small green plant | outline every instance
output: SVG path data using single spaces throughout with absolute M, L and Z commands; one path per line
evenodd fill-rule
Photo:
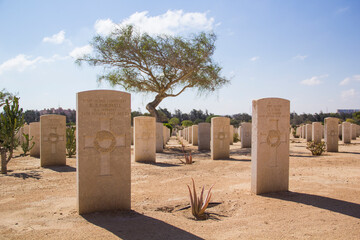
M 23 149 L 23 154 L 21 155 L 26 156 L 29 151 L 34 147 L 35 143 L 36 142 L 32 142 L 32 146 L 30 148 L 30 142 L 32 141 L 33 137 L 29 138 L 29 134 L 27 134 L 23 133 L 24 140 L 22 144 L 21 145 L 22 151 Z
M 202 190 L 200 196 L 198 197 L 196 192 L 195 183 L 193 179 L 192 178 L 193 188 L 193 194 L 192 192 L 189 185 L 187 185 L 189 191 L 190 197 L 190 202 L 191 206 L 192 214 L 197 220 L 203 220 L 207 219 L 207 214 L 205 214 L 205 211 L 208 206 L 210 202 L 211 196 L 212 196 L 211 191 L 214 185 L 211 186 L 204 200 L 203 196 L 204 198 L 204 187 L 203 185 Z
M 305 148 L 311 151 L 312 155 L 315 155 L 320 156 L 325 150 L 325 142 L 321 141 L 320 143 L 315 143 L 312 141 L 308 142 L 307 143 L 307 147 Z
M 292 128 L 292 134 L 294 138 L 299 138 L 299 137 L 296 133 L 297 127 L 296 126 Z
M 66 148 L 68 155 L 69 159 L 70 158 L 74 155 L 75 155 L 76 151 L 76 138 L 75 134 L 76 128 L 74 127 L 67 127 L 66 130 Z
M 240 141 L 238 133 L 234 133 L 233 136 L 233 142 L 235 143 Z

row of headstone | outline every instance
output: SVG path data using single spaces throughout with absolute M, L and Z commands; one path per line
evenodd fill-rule
M 199 123 L 199 124 L 184 128 L 184 129 L 179 131 L 178 135 L 183 138 L 187 141 L 194 146 L 198 146 L 198 150 L 211 150 L 210 143 L 211 138 L 210 131 L 212 125 L 208 123 Z M 239 128 L 235 128 L 231 125 L 228 126 L 229 132 L 229 145 L 233 145 L 233 137 L 234 133 L 238 133 L 240 137 L 241 141 L 241 148 L 251 148 L 251 123 L 242 123 Z
M 131 152 L 130 99 L 130 94 L 117 91 L 97 90 L 93 91 L 81 92 L 77 94 L 77 129 L 78 133 L 77 144 L 78 151 L 77 160 L 77 205 L 79 214 L 97 211 L 108 210 L 131 210 L 131 185 L 130 156 Z M 287 99 L 273 98 L 266 98 L 252 101 L 252 122 L 251 133 L 252 137 L 251 176 L 251 191 L 257 194 L 282 191 L 287 191 L 289 184 L 289 140 L 290 118 L 290 103 Z M 230 119 L 225 117 L 213 117 L 210 124 L 206 123 L 197 125 L 198 139 L 198 145 L 202 145 L 203 137 L 210 131 L 210 137 L 205 141 L 211 143 L 211 159 L 225 159 L 229 157 L 230 141 Z M 136 161 L 147 161 L 155 155 L 156 147 L 156 123 L 154 118 L 148 117 L 135 117 L 134 122 L 134 149 Z M 338 118 L 326 118 L 325 123 L 325 135 L 328 151 L 332 147 L 331 142 L 337 149 L 338 137 Z M 193 128 L 178 132 L 180 135 L 190 139 Z M 241 132 L 242 136 L 246 135 L 242 125 Z
M 20 144 L 24 143 L 25 139 L 22 133 L 29 135 L 29 140 L 31 139 L 29 144 L 30 146 L 34 145 L 29 152 L 30 156 L 40 158 L 40 164 L 42 167 L 49 166 L 66 165 L 66 117 L 62 115 L 42 115 L 40 118 L 40 122 L 33 122 L 28 125 L 24 125 L 19 131 L 22 136 L 20 136 Z

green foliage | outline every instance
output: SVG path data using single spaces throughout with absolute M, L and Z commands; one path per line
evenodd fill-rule
M 189 185 L 187 185 L 189 191 L 192 214 L 197 220 L 203 220 L 207 219 L 207 214 L 206 216 L 205 211 L 208 206 L 209 205 L 212 194 L 211 193 L 211 189 L 212 189 L 214 185 L 211 186 L 204 200 L 203 196 L 204 198 L 204 187 L 202 187 L 202 190 L 200 196 L 198 197 L 196 192 L 195 183 L 193 179 L 192 178 L 193 188 L 193 193 L 191 190 Z
M 193 122 L 190 120 L 183 120 L 185 121 L 181 121 L 183 122 L 181 123 L 183 127 L 188 127 L 193 125 Z
M 14 96 L 14 95 L 6 91 L 6 89 L 2 89 L 1 91 L 0 89 L 0 106 L 1 108 L 4 104 L 5 105 L 6 98 L 7 99 L 11 101 L 13 100 Z
M 178 118 L 174 117 L 169 120 L 169 124 L 170 124 L 174 127 L 180 124 L 180 120 Z
M 76 128 L 74 127 L 67 127 L 66 130 L 66 148 L 69 159 L 70 158 L 74 155 L 76 154 L 76 134 L 75 136 Z
M 325 142 L 321 141 L 320 143 L 315 143 L 312 141 L 308 142 L 307 143 L 307 147 L 305 148 L 311 151 L 312 155 L 316 155 L 318 156 L 322 154 L 325 150 L 326 147 Z
M 207 117 L 205 122 L 210 123 L 211 123 L 211 119 L 214 117 L 218 117 L 218 115 L 211 115 Z
M 164 126 L 170 129 L 170 137 L 172 134 L 173 128 L 171 124 L 167 123 L 163 123 Z
M 146 106 L 147 110 L 158 120 L 158 114 L 155 108 L 159 105 L 164 98 L 169 97 L 176 97 L 189 88 L 197 88 L 199 93 L 215 91 L 230 82 L 225 78 L 220 76 L 221 67 L 213 61 L 212 56 L 215 50 L 216 35 L 212 33 L 200 33 L 189 39 L 179 36 L 164 35 L 152 36 L 136 31 L 133 26 L 129 25 L 117 29 L 111 34 L 107 36 L 98 35 L 94 37 L 91 43 L 94 50 L 92 55 L 85 55 L 77 59 L 76 63 L 86 62 L 92 66 L 104 66 L 104 75 L 99 76 L 98 81 L 107 81 L 113 86 L 121 86 L 127 91 L 134 92 L 155 93 L 155 99 Z
M 23 156 L 26 156 L 29 151 L 34 147 L 35 143 L 36 142 L 32 142 L 32 146 L 30 148 L 30 142 L 32 141 L 33 137 L 29 138 L 29 134 L 27 134 L 23 133 L 24 140 L 22 144 L 21 143 L 21 147 L 23 151 Z
M 293 126 L 292 129 L 293 129 L 292 134 L 294 138 L 296 138 L 300 137 L 296 134 L 297 126 Z
M 233 136 L 233 142 L 235 143 L 240 141 L 240 139 L 238 133 L 234 133 Z
M 238 128 L 239 127 L 240 121 L 239 121 L 236 119 L 234 119 L 229 116 L 228 116 L 230 119 L 230 125 L 233 125 L 235 127 L 233 128 Z
M 8 157 L 5 162 L 3 162 L 1 166 L 2 168 L 1 173 L 7 173 L 6 165 L 11 159 L 13 155 L 13 150 L 18 146 L 19 142 L 16 135 L 20 129 L 24 124 L 23 109 L 19 107 L 19 97 L 14 97 L 12 101 L 6 99 L 3 109 L 3 113 L 0 114 L 0 147 L 6 149 L 9 153 Z
M 347 117 L 346 122 L 349 122 L 353 124 L 356 124 L 356 121 L 353 119 L 348 118 Z
M 196 119 L 194 122 L 195 125 L 199 125 L 197 124 L 201 123 L 205 121 L 202 119 Z

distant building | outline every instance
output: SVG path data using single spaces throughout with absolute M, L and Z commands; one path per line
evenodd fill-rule
M 360 112 L 360 109 L 337 109 L 337 113 L 341 114 L 342 113 L 348 114 L 358 112 Z

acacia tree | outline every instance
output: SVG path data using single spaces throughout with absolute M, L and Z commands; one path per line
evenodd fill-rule
M 98 77 L 98 81 L 107 81 L 113 86 L 119 85 L 127 91 L 133 92 L 154 93 L 155 97 L 153 101 L 149 102 L 145 108 L 159 121 L 159 117 L 156 108 L 164 98 L 178 96 L 188 88 L 197 88 L 199 93 L 210 92 L 217 90 L 230 81 L 220 75 L 221 67 L 213 61 L 212 56 L 214 54 L 216 35 L 212 33 L 200 33 L 188 39 L 180 36 L 160 35 L 154 36 L 136 31 L 132 25 L 117 28 L 112 34 L 106 36 L 98 35 L 94 37 L 91 43 L 94 50 L 92 54 L 88 54 L 81 57 L 76 60 L 77 63 L 86 62 L 92 66 L 104 66 L 104 74 Z

